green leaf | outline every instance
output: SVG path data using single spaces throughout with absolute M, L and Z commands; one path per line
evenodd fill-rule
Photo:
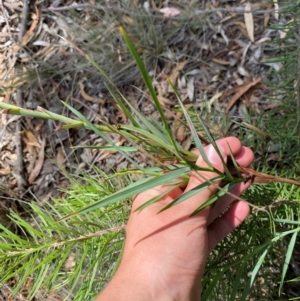
M 181 98 L 179 94 L 174 86 L 171 82 L 170 79 L 168 82 L 171 86 L 178 100 L 180 105 L 188 124 L 192 134 L 195 144 L 201 155 L 201 156 L 206 163 L 209 167 L 212 167 L 212 165 L 210 161 L 209 161 L 203 146 L 198 136 L 198 134 L 190 117 L 182 102 Z
M 181 180 L 180 184 L 173 186 L 173 185 L 168 189 L 160 194 L 158 196 L 154 197 L 137 208 L 135 211 L 140 211 L 145 208 L 154 203 L 158 201 L 162 198 L 167 195 L 176 188 L 180 187 L 183 183 Z
M 131 197 L 137 194 L 160 185 L 168 183 L 174 179 L 182 176 L 186 174 L 191 171 L 190 167 L 182 167 L 163 175 L 148 179 L 143 179 L 133 184 L 128 186 L 117 192 L 99 201 L 80 210 L 76 212 L 65 217 L 64 219 L 71 217 L 80 213 L 86 213 L 104 206 L 106 206 Z
M 159 101 L 146 68 L 137 51 L 124 29 L 121 27 L 119 27 L 120 32 L 129 50 L 137 65 L 150 94 L 152 99 L 154 102 L 157 109 L 159 113 L 166 130 L 169 138 L 173 146 L 176 151 L 178 156 L 180 157 L 180 153 L 178 151 L 176 142 L 174 138 L 168 122 L 164 113 L 161 105 Z
M 226 163 L 225 162 L 223 157 L 220 152 L 219 148 L 215 141 L 215 140 L 209 130 L 206 126 L 202 120 L 200 116 L 197 115 L 198 119 L 206 134 L 209 141 L 212 145 L 216 151 L 220 158 L 222 162 L 225 174 L 228 176 L 226 177 L 232 178 L 232 176 L 228 168 Z
M 230 152 L 230 157 L 233 164 L 236 170 L 236 172 L 238 176 L 238 177 L 242 179 L 243 177 L 240 171 L 239 170 L 238 166 L 233 154 L 230 146 L 228 142 L 227 145 L 228 145 Z
M 196 215 L 198 213 L 207 207 L 215 203 L 218 199 L 224 195 L 234 187 L 237 183 L 229 183 L 224 186 L 224 187 L 218 189 L 221 189 L 217 191 L 215 195 L 214 195 L 210 198 L 204 203 L 195 210 L 191 215 L 192 216 Z
M 143 169 L 140 165 L 133 160 L 123 151 L 122 151 L 120 147 L 118 146 L 110 139 L 105 135 L 94 125 L 83 115 L 65 102 L 62 102 L 66 107 L 76 115 L 79 119 L 83 121 L 87 128 L 89 128 L 92 130 L 102 138 L 108 143 L 114 147 L 116 151 L 117 151 L 122 154 L 125 158 L 135 166 L 140 169 Z
M 272 245 L 268 245 L 267 247 L 262 254 L 256 264 L 251 274 L 251 276 L 246 285 L 246 287 L 240 300 L 246 300 L 246 299 L 249 294 L 251 288 L 253 284 L 257 274 L 260 269 L 262 264 L 263 264 L 265 258 L 271 246 Z
M 141 124 L 135 119 L 127 108 L 124 104 L 117 96 L 111 88 L 107 85 L 105 85 L 107 88 L 109 92 L 116 102 L 120 108 L 121 110 L 131 122 L 133 126 L 142 128 L 141 127 Z M 123 100 L 128 103 L 127 100 L 119 90 L 118 91 L 119 94 Z
M 174 206 L 192 197 L 200 192 L 211 185 L 211 183 L 213 183 L 217 181 L 222 180 L 223 178 L 222 176 L 218 176 L 209 180 L 209 182 L 207 181 L 203 183 L 202 183 L 190 190 L 186 192 L 169 204 L 159 211 L 161 212 Z
M 282 271 L 282 273 L 279 290 L 279 296 L 281 295 L 284 282 L 284 281 L 292 255 L 295 245 L 298 234 L 298 232 L 295 232 L 292 236 L 287 250 L 285 259 Z

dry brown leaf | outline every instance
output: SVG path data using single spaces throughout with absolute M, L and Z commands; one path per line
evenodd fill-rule
M 42 168 L 44 161 L 44 151 L 46 143 L 46 140 L 44 136 L 42 139 L 41 137 L 41 145 L 38 154 L 38 158 L 36 162 L 35 161 L 35 165 L 28 178 L 28 183 L 31 184 L 33 183 L 39 174 Z
M 192 143 L 193 139 L 191 134 L 187 136 L 185 140 L 181 143 L 182 147 L 186 150 L 190 150 Z
M 164 106 L 168 105 L 172 105 L 173 103 L 168 98 L 164 97 L 164 93 L 165 95 L 167 91 L 164 91 L 166 90 L 162 88 L 162 86 L 164 82 L 160 83 L 156 82 L 154 84 L 156 88 L 157 92 L 157 97 L 160 103 Z
M 188 80 L 187 85 L 187 95 L 190 101 L 192 102 L 194 98 L 194 77 L 190 77 Z
M 215 63 L 222 65 L 230 65 L 230 62 L 228 61 L 216 58 L 214 58 L 211 60 Z
M 40 120 L 38 124 L 36 125 L 34 129 L 36 131 L 34 132 L 39 132 L 42 128 L 44 126 L 45 122 L 44 120 Z
M 163 106 L 168 105 L 173 105 L 173 102 L 171 101 L 167 98 L 163 96 L 157 95 L 157 97 L 159 101 Z
M 221 99 L 224 99 L 225 97 L 230 95 L 236 92 L 235 94 L 228 103 L 227 105 L 226 112 L 228 113 L 229 111 L 232 107 L 242 95 L 246 93 L 250 88 L 254 86 L 260 82 L 262 78 L 258 78 L 258 79 L 252 82 L 241 85 L 227 91 L 223 93 Z
M 66 270 L 73 270 L 73 269 L 76 265 L 77 261 L 76 260 L 76 255 L 73 251 L 72 254 L 71 252 L 67 259 L 64 263 L 64 265 L 63 265 Z
M 30 174 L 32 171 L 34 167 L 36 160 L 38 156 L 37 149 L 41 148 L 40 147 L 40 143 L 39 142 L 33 134 L 32 132 L 28 131 L 24 131 L 22 135 L 22 139 L 25 144 L 25 146 L 23 150 L 24 153 L 27 153 L 26 157 L 27 159 L 28 164 L 26 168 L 27 169 L 27 173 Z
M 211 113 L 211 107 L 215 101 L 221 97 L 222 97 L 223 92 L 222 94 L 222 92 L 219 92 L 215 94 L 214 95 L 207 103 L 207 108 L 209 113 Z
M 245 23 L 248 35 L 251 41 L 254 42 L 254 29 L 253 14 L 247 12 L 244 15 Z M 251 5 L 248 1 L 245 7 L 246 12 L 247 11 L 250 11 L 251 9 Z
M 187 60 L 182 62 L 181 62 L 173 69 L 169 78 L 170 82 L 174 85 L 176 84 L 176 81 L 178 77 L 181 70 L 183 69 L 187 62 Z
M 56 164 L 60 167 L 64 167 L 65 160 L 66 158 L 65 153 L 62 147 L 58 147 L 57 149 L 56 158 Z
M 23 137 L 24 143 L 25 141 L 26 146 L 34 146 L 38 148 L 42 147 L 41 146 L 38 140 L 35 136 L 31 131 L 24 131 L 24 133 L 26 137 Z
M 27 172 L 29 175 L 32 171 L 34 167 L 37 157 L 37 155 L 36 148 L 31 146 L 30 148 L 27 148 L 26 152 L 28 153 L 26 157 L 28 164 L 26 167 Z
M 81 80 L 79 83 L 80 91 L 82 96 L 85 100 L 90 101 L 94 103 L 102 104 L 106 101 L 102 98 L 95 98 L 88 95 L 84 90 L 84 86 Z
M 9 164 L 6 162 L 4 161 L 0 163 L 0 167 L 1 165 L 2 167 L 0 170 L 0 175 L 3 176 L 9 175 L 11 172 L 11 170 Z
M 41 58 L 46 57 L 49 53 L 54 52 L 58 51 L 57 50 L 56 46 L 50 45 L 51 46 L 47 46 L 42 48 L 38 51 L 32 55 L 32 58 L 37 58 L 35 57 Z M 22 59 L 22 62 L 25 62 L 30 61 L 31 58 L 29 57 Z
M 187 133 L 187 129 L 183 126 L 181 126 L 177 129 L 176 134 L 176 140 L 180 143 L 182 143 L 185 138 Z
M 265 42 L 266 41 L 271 40 L 271 38 L 269 37 L 264 37 L 255 42 L 255 44 L 260 44 Z
M 242 122 L 243 125 L 248 128 L 252 130 L 257 133 L 263 137 L 267 137 L 268 135 L 264 132 L 258 128 L 257 127 L 245 122 Z
M 130 2 L 129 7 L 132 8 L 136 8 L 138 4 L 139 0 L 130 0 L 129 4 Z
M 266 13 L 265 15 L 264 13 L 264 20 L 263 24 L 264 28 L 268 27 L 268 26 L 270 19 L 271 16 L 270 13 Z M 269 2 L 271 3 L 268 3 L 265 7 L 265 9 L 271 11 L 273 8 L 273 3 Z
M 32 14 L 32 19 L 33 21 L 29 29 L 24 35 L 22 39 L 21 45 L 24 46 L 26 46 L 29 40 L 33 35 L 36 28 L 40 20 L 40 12 L 37 6 L 35 6 L 35 14 Z
M 277 103 L 272 103 L 264 106 L 264 111 L 265 111 L 276 108 L 277 107 L 282 105 L 282 103 L 280 102 L 275 102 Z
M 105 150 L 106 151 L 102 151 L 102 155 L 98 158 L 98 162 L 99 161 L 106 159 L 107 159 L 113 155 L 111 154 L 117 153 L 117 151 L 113 150 L 109 151 Z M 125 138 L 120 136 L 117 142 L 115 142 L 115 145 L 120 146 L 122 146 L 125 141 Z

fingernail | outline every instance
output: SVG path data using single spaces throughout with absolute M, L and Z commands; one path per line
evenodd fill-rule
M 214 147 L 211 145 L 210 144 L 207 151 L 207 155 L 210 162 L 215 165 L 222 164 L 222 160 L 219 155 L 216 151 Z M 218 146 L 219 151 L 225 161 L 226 158 L 226 153 L 224 149 L 220 146 Z

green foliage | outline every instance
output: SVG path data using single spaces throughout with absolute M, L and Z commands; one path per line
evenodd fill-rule
M 298 248 L 297 239 L 299 235 L 299 208 L 300 190 L 296 187 L 279 183 L 270 183 L 266 185 L 252 186 L 242 198 L 250 200 L 268 211 L 266 212 L 256 212 L 244 223 L 218 246 L 210 257 L 206 274 L 203 280 L 203 295 L 202 300 L 279 300 L 281 296 L 287 300 L 294 300 L 287 290 L 287 286 L 299 280 L 291 270 L 290 262 Z M 286 177 L 299 177 L 299 167 L 300 157 L 299 146 L 300 142 L 299 131 L 299 103 L 297 99 L 299 88 L 299 44 L 296 37 L 299 31 L 299 1 L 285 1 L 286 10 L 282 14 L 282 18 L 290 18 L 291 22 L 284 26 L 274 28 L 286 32 L 286 37 L 275 40 L 273 46 L 266 50 L 273 54 L 273 58 L 265 61 L 269 63 L 276 62 L 282 63 L 282 68 L 267 75 L 270 80 L 266 83 L 270 89 L 267 99 L 272 103 L 278 103 L 278 107 L 267 112 L 257 113 L 250 113 L 246 122 L 262 130 L 267 136 L 256 135 L 251 129 L 244 125 L 239 126 L 238 136 L 244 143 L 252 148 L 257 155 L 254 165 L 263 172 L 276 174 Z M 278 158 L 271 158 L 274 152 Z
M 30 205 L 30 217 L 25 219 L 12 212 L 11 219 L 18 227 L 20 233 L 17 235 L 0 224 L 0 282 L 1 286 L 13 278 L 17 281 L 12 293 L 16 294 L 29 279 L 33 279 L 28 287 L 28 299 L 33 298 L 37 293 L 46 295 L 50 292 L 60 292 L 62 288 L 67 288 L 64 298 L 72 300 L 92 300 L 99 291 L 107 282 L 117 261 L 124 239 L 124 227 L 130 206 L 126 201 L 83 215 L 77 216 L 66 221 L 57 222 L 60 218 L 94 202 L 101 196 L 113 193 L 124 185 L 129 184 L 128 176 L 123 176 L 121 181 L 111 180 L 98 170 L 95 176 L 84 175 L 84 179 L 73 178 L 73 183 L 66 193 L 65 197 L 53 200 L 45 204 L 37 204 L 33 202 Z

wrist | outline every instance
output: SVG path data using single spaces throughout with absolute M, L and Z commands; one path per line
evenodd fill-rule
M 172 275 L 166 266 L 160 266 L 155 263 L 162 262 L 161 260 L 147 260 L 147 258 L 135 256 L 131 253 L 130 260 L 123 259 L 119 268 L 116 274 L 101 295 L 97 301 L 107 301 L 111 300 L 126 301 L 131 300 L 144 301 L 200 301 L 200 278 L 187 274 L 183 275 Z M 106 298 L 108 295 L 110 299 Z

